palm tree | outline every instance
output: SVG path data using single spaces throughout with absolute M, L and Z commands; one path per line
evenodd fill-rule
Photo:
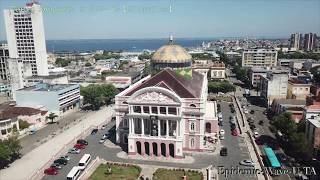
M 52 124 L 54 119 L 59 116 L 57 115 L 56 114 L 51 112 L 47 117 L 46 115 L 46 120 L 50 119 L 51 120 L 51 124 Z

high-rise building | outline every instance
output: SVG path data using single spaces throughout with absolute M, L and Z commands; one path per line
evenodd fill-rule
M 306 35 L 305 33 L 304 40 L 304 50 L 307 51 L 311 51 L 315 49 L 316 49 L 317 44 L 316 40 L 317 42 L 317 37 L 315 33 L 307 33 Z
M 249 49 L 243 51 L 242 62 L 242 66 L 245 67 L 252 67 L 256 66 L 265 67 L 269 67 L 276 66 L 277 64 L 277 51 L 273 49 Z
M 43 76 L 48 76 L 48 68 L 46 48 L 44 29 L 43 21 L 42 10 L 40 6 L 37 2 L 30 2 L 32 3 L 27 3 L 25 7 L 17 9 L 12 9 L 4 10 L 5 25 L 6 29 L 8 46 L 11 58 L 23 58 L 23 67 L 25 77 L 38 75 Z
M 303 38 L 302 34 L 298 33 L 293 33 L 295 34 L 291 34 L 290 43 L 290 48 L 294 48 L 296 50 L 302 49 L 303 47 L 302 48 L 303 44 Z
M 8 68 L 8 74 L 7 74 L 9 85 L 10 83 L 11 91 L 11 97 L 14 99 L 12 100 L 16 100 L 16 90 L 22 89 L 24 87 L 23 80 L 23 72 L 22 68 L 23 64 L 23 59 L 21 58 L 8 58 L 7 62 Z
M 7 60 L 9 57 L 9 51 L 7 46 L 5 45 L 0 45 L 0 80 L 2 80 L 6 81 L 7 79 Z

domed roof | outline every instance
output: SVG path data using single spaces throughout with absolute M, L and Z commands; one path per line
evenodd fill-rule
M 161 47 L 155 52 L 151 58 L 152 62 L 161 63 L 180 63 L 191 62 L 192 60 L 192 56 L 182 47 L 178 45 L 172 44 L 172 40 L 168 43 L 170 44 L 164 45 Z

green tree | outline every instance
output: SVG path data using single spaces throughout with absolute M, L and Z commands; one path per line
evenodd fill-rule
M 112 85 L 110 84 L 106 84 L 98 85 L 92 84 L 86 87 L 81 87 L 80 92 L 81 94 L 84 98 L 84 104 L 91 104 L 94 110 L 98 110 L 101 106 L 105 104 L 109 104 L 113 98 L 114 98 L 117 93 L 117 89 Z
M 86 62 L 85 65 L 87 67 L 89 67 L 93 65 L 89 62 Z
M 289 113 L 285 112 L 277 116 L 273 119 L 272 124 L 277 130 L 281 131 L 281 132 L 287 139 L 292 135 L 297 132 L 297 126 L 295 122 L 291 119 L 291 113 Z
M 211 93 L 217 93 L 221 92 L 223 93 L 232 92 L 236 90 L 235 86 L 231 84 L 227 81 L 212 81 L 208 83 L 208 92 Z
M 151 68 L 150 63 L 146 62 L 143 70 L 143 75 L 146 76 L 151 74 L 152 72 Z
M 308 142 L 304 133 L 293 133 L 289 138 L 289 142 L 290 150 L 296 155 L 294 156 L 300 157 L 300 160 L 307 160 L 311 159 L 310 144 L 309 146 Z
M 139 60 L 151 59 L 152 54 L 146 51 L 145 51 L 140 55 L 138 57 Z
M 52 121 L 49 123 L 53 124 L 54 119 L 58 117 L 58 115 L 56 115 L 56 114 L 51 112 L 47 117 L 46 115 L 46 120 L 48 120 L 48 119 Z
M 57 58 L 55 62 L 55 64 L 59 66 L 60 67 L 64 67 L 68 66 L 68 64 L 72 61 L 70 60 L 66 60 L 61 58 Z
M 11 154 L 9 148 L 4 144 L 2 140 L 0 140 L 0 169 L 1 169 L 7 165 L 11 158 Z
M 30 125 L 28 122 L 23 120 L 19 119 L 19 128 L 22 130 L 28 128 Z

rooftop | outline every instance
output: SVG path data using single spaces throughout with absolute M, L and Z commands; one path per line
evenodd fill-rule
M 27 77 L 24 79 L 53 79 L 62 77 L 67 76 L 66 74 L 62 73 L 58 74 L 51 74 L 47 76 L 33 76 Z
M 11 101 L 12 102 L 8 102 L 0 104 L 0 121 L 3 120 L 4 120 L 17 117 L 21 115 L 24 115 L 29 116 L 41 113 L 42 115 L 48 112 L 40 109 L 39 109 L 28 107 L 19 107 L 15 106 L 15 102 Z
M 307 121 L 308 121 L 318 128 L 320 128 L 320 117 L 318 116 L 312 119 L 308 119 Z
M 160 72 L 146 80 L 143 83 L 127 92 L 123 95 L 128 96 L 130 96 L 135 92 L 143 88 L 154 86 L 162 87 L 170 90 L 175 92 L 176 94 L 182 98 L 200 98 L 202 90 L 203 76 L 203 75 L 197 72 L 193 71 L 192 70 L 192 75 L 189 79 L 169 69 L 165 69 Z
M 74 84 L 56 84 L 40 83 L 42 84 L 38 84 L 30 87 L 26 87 L 22 89 L 18 90 L 19 91 L 59 91 L 66 88 L 74 86 Z
M 276 99 L 274 100 L 275 102 L 276 103 L 284 105 L 306 105 L 306 100 L 292 99 Z

